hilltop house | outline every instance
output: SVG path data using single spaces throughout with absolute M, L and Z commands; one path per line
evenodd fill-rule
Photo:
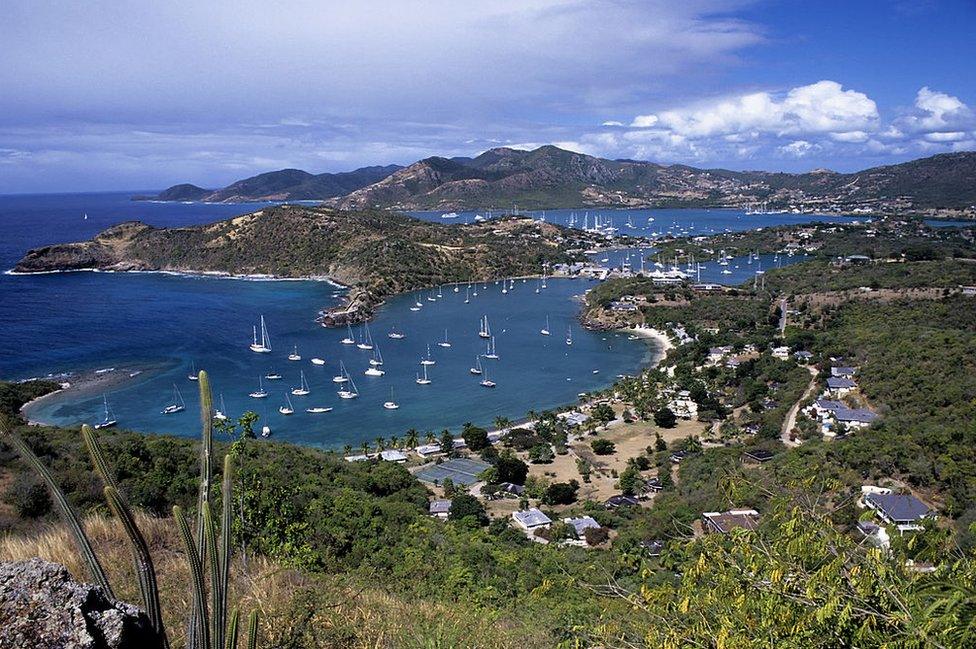
M 875 511 L 880 519 L 888 525 L 894 525 L 902 534 L 906 531 L 915 531 L 923 529 L 921 524 L 924 519 L 934 517 L 934 511 L 915 496 L 908 494 L 876 493 L 872 492 L 865 495 L 863 499 L 864 504 Z
M 707 357 L 707 363 L 713 365 L 717 364 L 733 351 L 732 350 L 731 346 L 710 347 Z
M 583 538 L 586 529 L 601 529 L 601 525 L 596 520 L 589 516 L 578 516 L 580 517 L 567 518 L 563 519 L 563 522 L 573 527 L 578 537 Z
M 856 383 L 849 378 L 841 377 L 831 377 L 827 379 L 827 384 L 828 392 L 833 396 L 843 396 L 849 393 L 852 389 L 856 388 Z
M 869 410 L 863 409 L 850 409 L 846 407 L 836 410 L 833 414 L 837 422 L 844 425 L 848 429 L 858 430 L 869 426 L 878 418 L 877 414 Z
M 803 350 L 799 351 L 795 351 L 793 355 L 797 362 L 802 363 L 809 363 L 813 356 L 812 352 Z
M 787 346 L 780 346 L 772 349 L 772 356 L 778 359 L 783 360 L 789 360 L 791 349 Z
M 831 367 L 831 376 L 834 377 L 853 378 L 856 372 L 856 368 L 850 367 Z
M 398 450 L 392 450 L 388 449 L 380 452 L 380 456 L 382 460 L 397 463 L 405 463 L 408 459 L 406 454 Z
M 452 501 L 448 499 L 433 500 L 429 505 L 429 514 L 434 517 L 444 520 L 448 518 L 452 503 Z
M 636 497 L 620 494 L 609 497 L 604 503 L 605 508 L 609 510 L 624 506 L 638 506 L 639 502 Z
M 534 507 L 526 510 L 518 511 L 512 513 L 512 517 L 517 525 L 527 532 L 543 528 L 547 528 L 551 525 L 552 520 L 537 508 Z
M 754 530 L 758 528 L 760 516 L 756 510 L 747 509 L 745 510 L 731 510 L 727 512 L 706 512 L 702 514 L 703 529 L 708 533 L 715 533 L 726 534 L 737 527 L 748 530 Z

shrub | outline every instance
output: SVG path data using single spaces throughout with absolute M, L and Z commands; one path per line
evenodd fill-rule
M 591 441 L 591 447 L 594 453 L 598 455 L 609 455 L 615 453 L 615 444 L 609 440 L 600 438 Z

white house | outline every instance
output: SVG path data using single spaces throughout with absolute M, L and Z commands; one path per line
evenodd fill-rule
M 531 531 L 541 528 L 547 528 L 551 525 L 552 520 L 537 508 L 532 508 L 520 511 L 513 512 L 512 516 L 515 523 L 525 531 Z
M 789 359 L 791 349 L 787 346 L 780 346 L 772 349 L 772 355 L 776 358 L 784 361 Z
M 406 454 L 398 450 L 388 449 L 380 452 L 381 460 L 398 463 L 404 463 L 408 460 Z
M 429 514 L 434 517 L 444 520 L 448 518 L 452 503 L 452 501 L 448 499 L 439 499 L 431 502 L 429 506 Z

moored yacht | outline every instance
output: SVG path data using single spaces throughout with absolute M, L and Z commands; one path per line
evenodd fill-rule
M 452 346 L 448 339 L 448 332 L 445 327 L 444 336 L 444 340 L 437 343 L 439 347 L 445 348 L 449 348 Z
M 289 361 L 301 361 L 302 359 L 301 355 L 299 355 L 297 349 L 297 344 L 294 348 L 292 353 L 287 356 Z
M 399 404 L 394 400 L 393 393 L 393 389 L 391 385 L 390 394 L 390 399 L 382 405 L 384 408 L 390 410 L 394 410 L 399 408 Z
M 260 318 L 260 327 L 261 333 L 260 342 L 258 338 L 257 327 L 252 327 L 252 343 L 250 346 L 251 351 L 258 353 L 270 353 L 272 350 L 269 336 L 263 314 Z
M 353 336 L 353 331 L 352 333 L 351 325 L 347 322 L 347 334 L 344 338 L 340 340 L 340 343 L 346 345 L 352 345 L 356 344 L 356 340 Z
M 474 375 L 482 375 L 483 371 L 480 354 L 476 358 L 476 365 L 470 368 L 470 373 Z
M 292 389 L 290 394 L 297 396 L 304 396 L 309 394 L 310 392 L 309 386 L 306 379 L 303 371 L 301 371 L 300 376 L 300 386 Z
M 116 426 L 117 422 L 117 419 L 107 402 L 107 397 L 103 395 L 104 414 L 101 422 L 94 424 L 94 429 L 102 429 Z
M 250 397 L 258 399 L 263 398 L 267 398 L 268 394 L 264 389 L 262 380 L 259 375 L 259 385 L 258 389 L 248 394 Z
M 173 385 L 174 391 L 174 397 L 173 402 L 162 410 L 162 414 L 173 414 L 185 410 L 185 404 L 182 395 L 175 384 Z
M 285 404 L 279 407 L 278 411 L 283 415 L 290 415 L 294 413 L 294 409 L 291 403 L 287 393 L 285 395 L 286 400 Z

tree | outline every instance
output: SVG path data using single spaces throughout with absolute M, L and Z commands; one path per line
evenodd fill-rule
M 635 495 L 639 491 L 642 480 L 642 476 L 636 467 L 631 465 L 626 468 L 620 475 L 619 480 L 619 485 L 621 492 L 627 495 Z
M 475 452 L 479 451 L 489 446 L 490 443 L 488 439 L 487 430 L 469 423 L 465 423 L 462 430 L 462 436 L 468 449 Z
M 442 482 L 442 487 L 445 497 L 450 498 L 455 492 L 455 486 L 453 480 L 449 477 L 445 477 Z
M 541 443 L 532 447 L 529 451 L 528 457 L 531 462 L 536 464 L 545 463 L 551 463 L 555 457 L 551 446 L 547 443 Z
M 605 542 L 609 539 L 609 533 L 607 529 L 603 527 L 595 528 L 589 527 L 584 530 L 583 535 L 588 545 L 595 546 Z
M 375 439 L 375 447 L 377 452 L 381 452 L 381 451 L 385 450 L 386 441 L 384 437 L 380 436 Z
M 449 514 L 449 520 L 456 521 L 462 521 L 470 518 L 480 526 L 486 525 L 488 521 L 483 505 L 477 498 L 468 494 L 459 494 L 452 499 L 451 508 Z
M 658 452 L 667 450 L 667 444 L 658 432 L 655 436 L 654 450 Z
M 663 407 L 654 412 L 654 421 L 657 426 L 664 428 L 673 428 L 677 422 L 677 418 L 674 412 L 669 407 Z
M 615 444 L 609 440 L 602 438 L 598 438 L 591 441 L 591 447 L 594 453 L 598 455 L 609 455 L 615 453 Z
M 508 417 L 502 416 L 498 416 L 494 418 L 494 424 L 496 429 L 500 430 L 505 429 L 510 427 L 512 423 Z
M 428 444 L 433 444 L 437 441 L 437 437 L 433 431 L 427 431 L 425 437 L 425 442 Z
M 509 482 L 514 484 L 523 485 L 528 473 L 528 466 L 522 461 L 509 452 L 499 457 L 495 467 L 497 472 L 496 475 L 498 482 Z
M 442 431 L 439 441 L 442 451 L 447 454 L 453 453 L 454 445 L 454 437 L 449 430 L 446 429 Z
M 417 446 L 419 441 L 419 432 L 414 428 L 410 428 L 406 433 L 405 442 L 406 448 L 413 448 Z
M 550 505 L 570 504 L 576 501 L 579 484 L 575 479 L 568 482 L 561 482 L 551 483 L 545 490 L 542 500 L 545 504 Z
M 593 409 L 591 413 L 591 417 L 598 422 L 603 423 L 608 423 L 614 420 L 616 416 L 611 406 L 606 403 L 598 403 Z

